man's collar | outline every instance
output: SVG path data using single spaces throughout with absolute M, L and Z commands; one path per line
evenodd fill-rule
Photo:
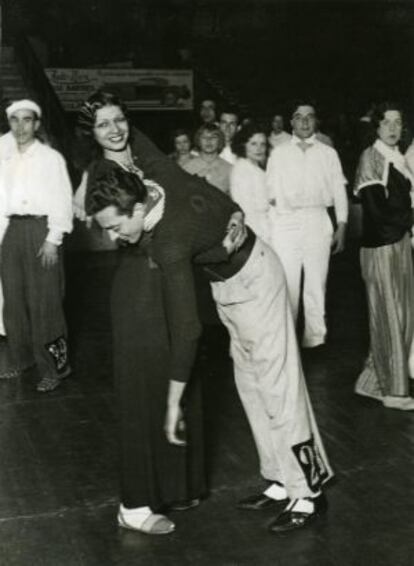
M 20 152 L 17 145 L 15 150 L 17 154 L 23 157 L 30 157 L 38 148 L 41 144 L 41 143 L 36 137 L 33 142 L 24 152 Z
M 308 138 L 304 139 L 299 138 L 299 137 L 294 134 L 292 134 L 291 143 L 295 145 L 297 145 L 305 143 L 309 145 L 314 145 L 317 141 L 315 134 L 314 134 Z

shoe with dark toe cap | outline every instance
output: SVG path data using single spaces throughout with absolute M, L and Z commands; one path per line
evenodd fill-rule
M 313 511 L 303 511 L 298 503 L 304 500 L 295 500 L 291 501 L 284 511 L 277 516 L 268 526 L 268 528 L 271 533 L 278 534 L 284 533 L 306 527 L 327 511 L 327 501 L 324 495 L 321 495 L 316 498 L 305 500 L 313 503 Z
M 265 495 L 264 493 L 260 493 L 246 498 L 241 500 L 237 504 L 238 509 L 258 511 L 269 510 L 274 510 L 284 508 L 288 502 L 288 499 L 276 500 Z

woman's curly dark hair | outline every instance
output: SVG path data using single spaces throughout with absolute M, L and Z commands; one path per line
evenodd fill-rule
M 239 157 L 246 157 L 246 145 L 249 140 L 256 134 L 263 134 L 267 138 L 266 128 L 262 124 L 255 122 L 250 122 L 237 131 L 232 141 L 231 146 L 233 152 Z
M 119 97 L 114 94 L 100 90 L 98 90 L 89 97 L 81 106 L 78 112 L 76 124 L 76 136 L 73 141 L 72 156 L 76 168 L 83 170 L 87 168 L 90 163 L 102 155 L 102 148 L 95 140 L 93 134 L 93 129 L 95 124 L 97 111 L 107 106 L 118 106 L 121 110 L 128 120 L 128 114 L 127 107 Z M 132 133 L 129 137 L 132 138 Z
M 383 102 L 376 104 L 373 110 L 370 123 L 371 129 L 368 138 L 368 145 L 372 145 L 378 137 L 377 130 L 387 111 L 396 111 L 400 113 L 402 124 L 402 129 L 401 138 L 398 147 L 404 152 L 409 146 L 411 136 L 408 127 L 405 113 L 401 105 L 395 101 L 383 101 Z
M 90 96 L 87 100 L 83 102 L 78 112 L 77 121 L 77 125 L 83 134 L 91 136 L 93 134 L 93 130 L 95 123 L 97 111 L 107 106 L 116 106 L 120 107 L 125 116 L 128 117 L 127 107 L 119 97 L 111 93 L 100 90 L 98 90 Z
M 120 214 L 126 214 L 131 215 L 135 204 L 138 202 L 145 202 L 147 195 L 147 190 L 145 185 L 141 179 L 135 174 L 125 170 L 115 164 L 107 164 L 96 171 L 91 170 L 89 174 L 87 190 L 85 200 L 85 209 L 87 214 L 91 216 L 109 206 L 114 206 Z

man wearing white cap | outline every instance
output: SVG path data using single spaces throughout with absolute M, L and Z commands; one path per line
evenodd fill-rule
M 67 332 L 62 306 L 63 275 L 61 249 L 64 234 L 72 231 L 72 190 L 64 159 L 57 151 L 42 143 L 36 137 L 42 113 L 38 104 L 31 100 L 19 100 L 6 107 L 6 113 L 12 134 L 16 142 L 16 148 L 2 158 L 0 170 L 0 239 L 2 251 L 1 273 L 4 292 L 4 321 L 12 356 L 21 371 L 35 364 L 41 378 L 37 387 L 38 391 L 45 392 L 55 389 L 63 378 L 70 373 L 67 351 Z

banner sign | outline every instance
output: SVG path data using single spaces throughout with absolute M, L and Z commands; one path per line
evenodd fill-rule
M 121 68 L 117 69 L 104 68 L 98 69 L 85 69 L 49 68 L 45 71 L 65 110 L 70 111 L 76 111 L 82 102 L 98 89 L 103 89 L 119 96 L 131 110 L 193 110 L 193 71 L 186 69 L 169 70 Z

